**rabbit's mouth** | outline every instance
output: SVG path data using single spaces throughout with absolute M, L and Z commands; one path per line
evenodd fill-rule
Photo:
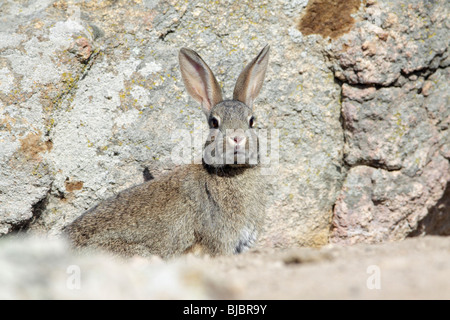
M 247 153 L 246 152 L 246 145 L 241 145 L 237 144 L 235 145 L 234 145 L 233 149 L 232 149 L 234 153 L 234 155 L 243 154 Z
M 204 162 L 209 165 L 218 166 L 224 166 L 229 165 L 233 166 L 240 165 L 254 165 L 258 164 L 257 150 L 254 150 L 246 145 L 233 146 L 227 145 L 220 146 L 219 148 L 217 144 L 209 144 L 205 149 L 203 154 Z
M 234 154 L 233 164 L 246 164 L 248 161 L 245 149 L 235 149 L 234 152 L 233 156 Z
M 234 156 L 243 155 L 247 154 L 246 153 L 246 149 L 244 148 L 240 148 L 239 146 L 235 146 L 233 149 L 233 152 Z

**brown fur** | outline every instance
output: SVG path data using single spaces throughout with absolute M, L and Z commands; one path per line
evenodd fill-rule
M 146 256 L 154 254 L 167 258 L 187 253 L 217 255 L 238 253 L 252 246 L 262 229 L 264 217 L 264 192 L 265 184 L 257 166 L 248 164 L 213 166 L 204 163 L 199 165 L 192 164 L 176 168 L 169 174 L 123 191 L 116 196 L 101 203 L 81 216 L 66 228 L 66 233 L 76 247 L 87 247 L 104 249 L 125 257 L 136 255 Z M 212 114 L 223 115 L 223 110 L 230 110 L 227 105 L 233 104 L 233 109 L 246 110 L 245 117 L 238 115 L 244 112 L 236 112 L 236 122 L 240 128 L 247 121 L 248 111 L 245 102 L 234 101 L 220 102 L 215 101 L 219 95 L 217 82 L 204 61 L 193 51 L 183 49 L 180 53 L 180 61 L 183 77 L 189 93 L 201 102 L 207 117 Z M 192 62 L 201 73 L 201 77 L 190 76 Z M 253 83 L 262 83 L 260 75 L 253 80 L 250 72 L 246 82 Z M 233 121 L 224 116 L 226 126 L 232 127 Z M 264 49 L 267 56 L 268 47 Z M 252 101 L 246 101 L 250 106 Z M 259 93 L 260 85 L 256 89 Z

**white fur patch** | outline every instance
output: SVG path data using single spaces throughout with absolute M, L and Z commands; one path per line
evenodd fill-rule
M 246 227 L 245 228 L 241 230 L 240 238 L 234 250 L 235 255 L 236 254 L 241 253 L 246 251 L 252 247 L 256 241 L 258 233 L 254 228 L 250 228 Z

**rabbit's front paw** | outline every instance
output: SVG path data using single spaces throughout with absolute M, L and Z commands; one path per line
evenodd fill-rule
M 248 250 L 249 249 L 253 246 L 256 241 L 258 232 L 254 229 L 244 228 L 241 232 L 241 236 L 234 250 L 234 254 L 238 254 Z

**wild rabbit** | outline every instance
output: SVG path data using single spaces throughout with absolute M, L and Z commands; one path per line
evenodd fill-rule
M 262 86 L 268 64 L 269 46 L 267 45 L 242 71 L 236 83 L 232 100 L 223 100 L 221 89 L 211 70 L 197 53 L 189 49 L 184 48 L 179 51 L 179 60 L 182 77 L 188 93 L 201 104 L 210 128 L 210 136 L 205 145 L 203 163 L 180 166 L 161 178 L 152 180 L 128 189 L 94 207 L 78 218 L 64 230 L 75 246 L 104 249 L 124 257 L 136 255 L 146 256 L 155 255 L 168 258 L 191 252 L 198 254 L 220 255 L 240 253 L 253 245 L 261 231 L 264 218 L 264 194 L 265 184 L 258 165 L 258 145 L 254 132 L 253 102 L 259 93 Z

